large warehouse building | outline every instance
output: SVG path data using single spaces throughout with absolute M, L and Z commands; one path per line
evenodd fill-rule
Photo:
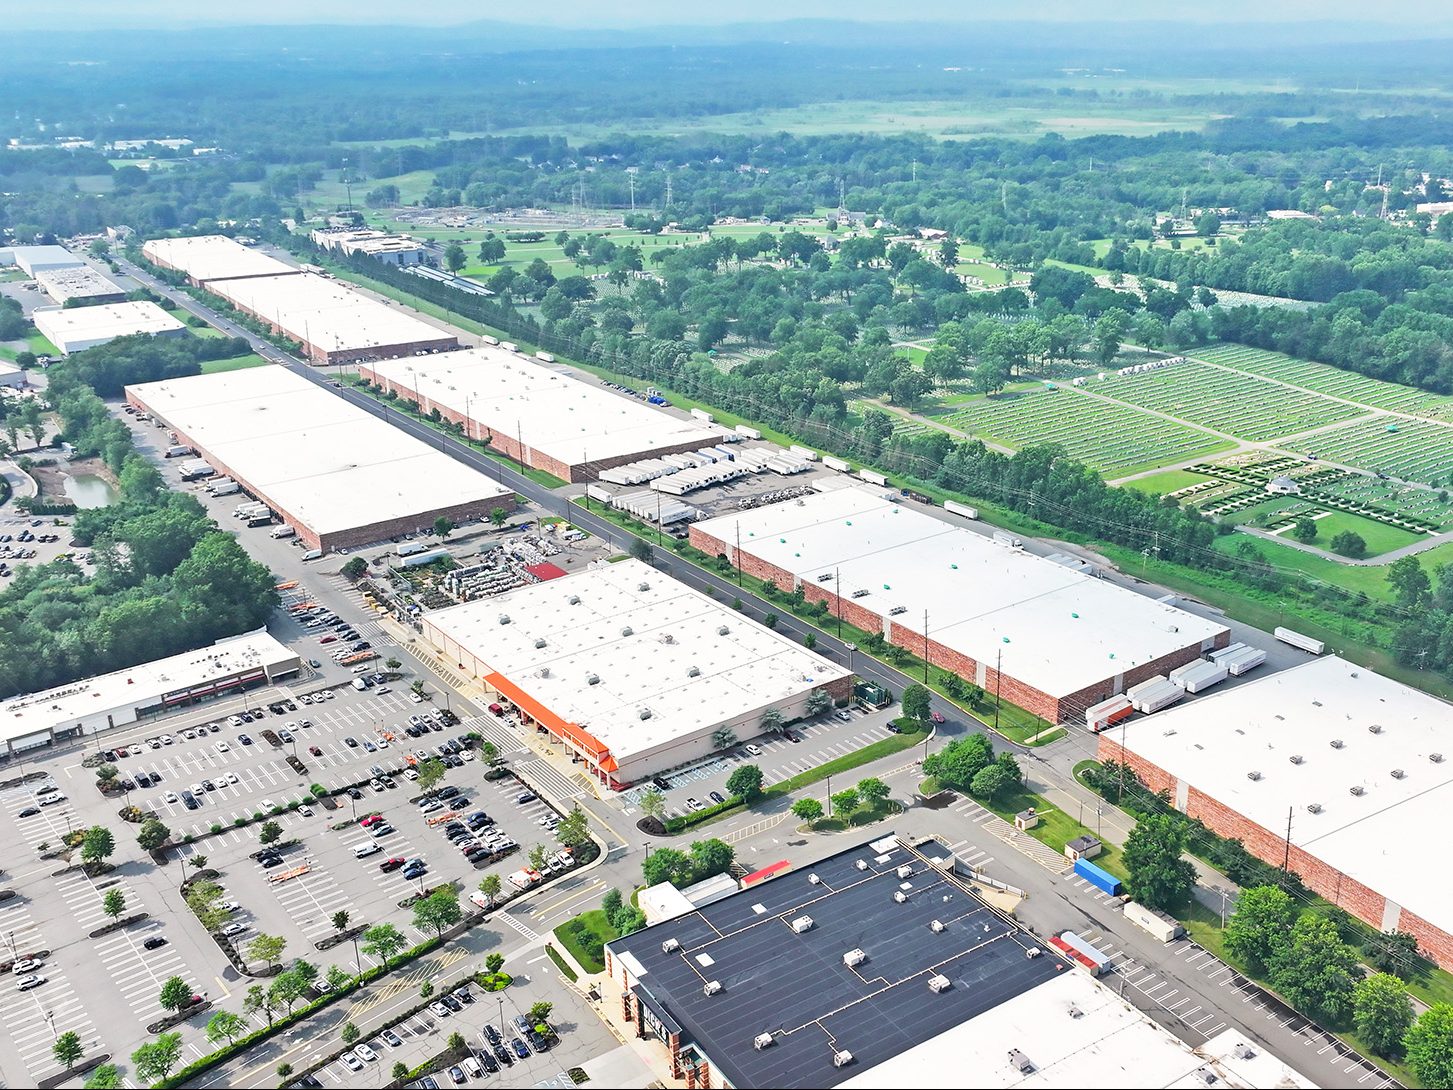
M 513 510 L 513 492 L 281 366 L 269 366 L 128 386 L 127 401 L 170 425 L 181 444 L 191 445 L 217 472 L 231 477 L 255 498 L 264 502 L 311 548 L 329 549 L 362 545 L 429 528 L 441 514 L 457 524 L 488 516 L 496 508 Z
M 343 364 L 457 349 L 459 345 L 455 335 L 430 324 L 405 311 L 370 298 L 337 281 L 307 272 L 283 277 L 257 277 L 211 282 L 207 288 L 240 310 L 301 344 L 306 357 L 319 364 Z
M 267 684 L 298 672 L 300 657 L 262 629 L 224 639 L 200 649 L 6 701 L 0 708 L 0 742 L 11 756 L 60 741 L 95 734 L 200 701 Z
M 60 245 L 17 245 L 0 249 L 0 266 L 16 265 L 28 276 L 33 278 L 41 271 L 84 266 L 85 261 Z
M 68 308 L 57 307 L 37 308 L 31 316 L 36 328 L 66 355 L 104 344 L 120 337 L 137 334 L 180 336 L 185 334 L 185 325 L 151 301 L 137 301 Z
M 1166 791 L 1176 807 L 1222 836 L 1237 838 L 1260 859 L 1279 865 L 1286 861 L 1310 888 L 1377 929 L 1411 931 L 1425 955 L 1453 970 L 1453 907 L 1448 898 L 1449 883 L 1433 849 L 1446 815 L 1453 810 L 1453 705 L 1330 655 L 1100 736 L 1099 758 L 1129 764 L 1153 791 Z
M 741 740 L 760 733 L 760 718 L 769 707 L 779 710 L 787 722 L 804 716 L 813 693 L 822 691 L 835 701 L 850 696 L 852 675 L 785 637 L 638 561 L 626 560 L 425 615 L 424 634 L 452 661 L 513 704 L 527 721 L 546 729 L 604 784 L 615 789 L 714 752 L 713 733 L 727 727 Z
M 34 278 L 38 286 L 59 306 L 74 301 L 79 304 L 118 303 L 126 301 L 126 293 L 120 286 L 88 266 L 80 265 L 75 267 L 43 269 L 36 272 Z
M 567 481 L 593 480 L 604 469 L 649 457 L 701 449 L 719 442 L 723 431 L 694 418 L 684 418 L 574 378 L 501 347 L 483 347 L 418 359 L 386 361 L 360 369 L 360 376 L 419 403 L 425 412 L 437 408 L 446 419 L 463 424 L 469 437 L 490 439 L 492 449 Z
M 665 1081 L 699 1090 L 722 1088 L 805 1090 L 960 1086 L 1080 1090 L 1085 1087 L 1309 1087 L 1315 1084 L 1236 1031 L 1226 1031 L 1195 1050 L 984 899 L 937 842 L 912 843 L 891 833 L 697 907 L 691 911 L 608 944 L 606 972 L 621 992 L 621 1020 Z
M 300 270 L 225 236 L 209 235 L 188 237 L 155 239 L 145 242 L 142 248 L 143 255 L 157 267 L 183 273 L 194 286 L 205 286 L 217 280 L 298 274 Z
M 900 505 L 877 488 L 850 487 L 706 520 L 690 527 L 690 543 L 713 556 L 724 554 L 751 575 L 772 580 L 785 592 L 801 586 L 808 601 L 824 601 L 832 614 L 884 638 L 1054 723 L 1081 716 L 1085 708 L 1229 643 L 1229 628 Z

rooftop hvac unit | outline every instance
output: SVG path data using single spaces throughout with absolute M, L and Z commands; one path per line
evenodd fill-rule
M 1017 1049 L 1011 1049 L 1008 1054 L 1009 1062 L 1022 1074 L 1028 1074 L 1034 1072 L 1034 1066 L 1027 1056 Z
M 941 974 L 929 978 L 928 982 L 928 986 L 931 991 L 935 993 L 940 993 L 948 990 L 951 986 L 951 982 L 949 978 Z
M 1040 956 L 1043 952 L 1038 946 L 1032 946 L 1026 949 L 1025 954 L 1027 960 L 1032 960 Z
M 1361 785 L 1352 785 L 1349 789 L 1350 794 L 1354 796 L 1361 796 L 1365 794 L 1365 788 Z
M 894 892 L 894 900 L 898 903 L 906 903 L 907 899 L 907 895 L 903 891 L 899 890 Z
M 834 578 L 833 573 L 829 572 L 818 576 L 818 581 L 822 583 L 831 582 Z
M 571 594 L 567 599 L 568 604 L 575 605 L 580 603 L 580 599 L 578 595 Z
M 1304 763 L 1304 757 L 1299 754 L 1294 754 L 1289 757 L 1290 762 L 1295 765 L 1299 765 Z
M 1343 749 L 1345 744 L 1342 739 L 1332 739 L 1330 742 L 1331 747 L 1335 749 Z
M 1383 727 L 1379 724 L 1374 723 L 1369 725 L 1368 728 L 1369 733 L 1376 734 L 1382 733 Z
M 899 605 L 890 609 L 889 613 L 894 616 L 902 614 L 907 612 L 907 607 Z
M 1323 808 L 1321 804 L 1313 802 L 1307 805 L 1306 810 L 1313 814 L 1318 814 L 1322 812 Z
M 728 635 L 730 631 L 729 626 L 723 625 L 718 628 L 718 635 L 724 636 Z
M 1396 768 L 1391 771 L 1392 778 L 1400 780 L 1405 778 L 1406 774 L 1404 770 L 1400 768 Z
M 643 707 L 639 709 L 639 718 L 642 720 L 647 720 L 651 718 L 652 712 L 648 707 Z
M 860 871 L 866 871 L 868 868 L 868 863 L 864 860 L 860 859 L 855 862 L 855 867 Z
M 868 596 L 870 592 L 865 589 L 859 589 L 852 592 L 850 596 L 854 599 L 857 599 Z
M 1429 758 L 1432 763 L 1441 763 L 1444 759 L 1444 755 L 1440 753 L 1434 752 L 1435 753 L 1430 753 Z
M 814 921 L 810 916 L 804 915 L 793 920 L 791 926 L 795 933 L 801 934 L 811 930 L 814 925 Z
M 541 678 L 548 678 L 551 676 L 550 671 L 550 667 L 544 665 L 538 672 L 538 676 Z
M 899 866 L 896 870 L 897 877 L 901 879 L 911 877 L 913 873 L 913 869 L 911 864 L 906 863 Z
M 851 1052 L 847 1050 L 839 1050 L 834 1052 L 833 1057 L 833 1066 L 839 1068 L 844 1067 L 853 1062 L 853 1056 Z
M 501 614 L 498 619 L 500 625 L 506 625 L 510 623 L 510 617 L 506 614 Z
M 774 1039 L 772 1033 L 761 1033 L 754 1038 L 753 1043 L 755 1049 L 760 1051 L 767 1048 L 773 1043 Z
M 588 685 L 595 685 L 599 683 L 600 679 L 598 675 L 594 673 L 588 673 L 586 676 L 586 681 Z
M 946 930 L 946 925 L 941 921 L 936 919 L 930 922 L 930 930 L 935 933 L 941 933 Z
M 662 640 L 663 644 L 672 645 L 676 644 L 676 637 L 672 634 L 668 633 L 663 636 Z
M 856 948 L 845 953 L 843 957 L 844 964 L 849 967 L 854 967 L 861 964 L 867 960 L 867 954 L 860 948 Z
M 1252 770 L 1247 772 L 1247 778 L 1252 781 L 1259 781 L 1262 777 L 1262 773 L 1257 770 Z
M 1072 1003 L 1067 1007 L 1067 1012 L 1071 1018 L 1077 1020 L 1083 1017 L 1083 1012 L 1076 1004 Z
M 1255 1050 L 1248 1044 L 1242 1043 L 1233 1050 L 1233 1055 L 1237 1058 L 1243 1060 L 1249 1060 L 1254 1058 L 1257 1054 Z
M 633 635 L 633 628 L 628 625 L 621 628 L 621 637 L 628 637 Z
M 809 883 L 815 885 L 820 884 L 821 880 L 819 876 L 815 873 L 810 873 L 808 877 Z
M 543 638 L 537 638 L 534 642 L 535 648 L 540 649 L 546 647 L 546 640 Z
M 650 584 L 644 581 L 639 584 L 637 588 L 639 592 L 647 592 L 650 588 Z
M 1219 1080 L 1213 1072 L 1207 1068 L 1200 1068 L 1195 1073 L 1195 1078 L 1198 1083 L 1204 1086 L 1209 1087 L 1216 1085 Z
M 688 677 L 698 677 L 701 672 L 698 666 L 693 665 L 688 669 L 687 674 Z
M 680 944 L 678 940 L 671 938 L 662 942 L 661 949 L 664 954 L 669 954 L 675 952 L 680 948 Z
M 716 980 L 707 981 L 703 988 L 703 994 L 708 997 L 716 994 L 722 991 L 722 984 Z

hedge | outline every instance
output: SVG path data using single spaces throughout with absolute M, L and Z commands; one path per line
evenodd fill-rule
M 745 808 L 747 802 L 740 796 L 733 796 L 724 801 L 686 815 L 669 818 L 664 824 L 668 833 L 675 834 L 712 819 L 723 816 L 740 808 Z

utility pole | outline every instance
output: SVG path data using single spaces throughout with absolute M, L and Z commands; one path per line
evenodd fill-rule
M 1283 871 L 1289 873 L 1290 839 L 1294 808 L 1289 806 L 1287 828 L 1285 844 Z
M 741 561 L 742 560 L 740 534 L 740 523 L 736 524 L 736 554 L 735 558 L 739 590 L 743 585 L 743 571 Z
M 630 195 L 630 203 L 631 211 L 634 213 L 636 209 L 635 200 L 635 174 L 632 172 L 628 172 L 628 180 Z
M 834 575 L 834 594 L 837 601 L 837 636 L 841 641 L 842 637 L 843 609 L 843 601 L 841 595 L 840 568 L 835 568 Z
M 923 646 L 924 671 L 924 684 L 927 685 L 929 680 L 929 648 L 928 625 L 928 611 L 924 610 L 924 617 Z

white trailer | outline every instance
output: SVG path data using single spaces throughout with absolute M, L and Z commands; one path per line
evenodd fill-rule
M 749 439 L 760 440 L 762 437 L 762 433 L 756 429 L 743 425 L 737 425 L 734 430 L 738 434 Z
M 1169 680 L 1191 694 L 1203 691 L 1225 680 L 1229 673 L 1227 665 L 1202 659 L 1170 671 Z
M 219 497 L 236 493 L 240 491 L 240 486 L 236 481 L 229 479 L 222 480 L 213 482 L 207 486 L 207 490 L 211 495 Z
M 1267 653 L 1262 649 L 1247 646 L 1243 648 L 1234 655 L 1221 660 L 1221 664 L 1226 666 L 1231 675 L 1239 677 L 1265 662 Z
M 1164 675 L 1159 675 L 1128 689 L 1125 695 L 1130 699 L 1134 708 L 1146 715 L 1163 709 L 1183 699 L 1186 691 L 1174 684 Z
M 704 422 L 710 423 L 714 423 L 714 416 L 710 413 L 704 410 L 697 408 L 690 409 L 690 415 L 695 418 Z
M 1233 642 L 1224 648 L 1211 652 L 1210 657 L 1212 661 L 1219 663 L 1233 656 L 1246 649 L 1248 645 L 1241 642 Z
M 949 512 L 953 513 L 970 520 L 976 520 L 980 517 L 977 509 L 971 506 L 958 503 L 955 501 L 949 500 L 944 502 L 944 509 Z
M 810 462 L 818 460 L 818 456 L 817 452 L 808 448 L 798 445 L 793 445 L 788 448 L 791 452 Z
M 1273 633 L 1276 639 L 1315 655 L 1321 655 L 1325 649 L 1325 642 L 1284 627 L 1276 627 Z
M 1122 694 L 1110 698 L 1087 708 L 1085 712 L 1086 726 L 1092 732 L 1099 733 L 1129 717 L 1134 710 L 1130 699 Z
M 995 530 L 992 536 L 992 540 L 997 544 L 1003 545 L 1010 548 L 1018 549 L 1022 548 L 1023 544 L 1022 540 L 1017 536 L 1005 531 L 999 530 Z
M 884 475 L 865 469 L 861 469 L 858 474 L 860 478 L 868 483 L 883 487 L 888 485 L 887 479 Z
M 823 464 L 826 468 L 842 473 L 851 472 L 851 467 L 849 463 L 840 459 L 824 455 Z
M 405 557 L 421 553 L 430 548 L 427 543 L 419 541 L 407 541 L 399 543 L 394 550 L 396 556 L 401 557 Z
M 1122 908 L 1127 920 L 1149 933 L 1162 943 L 1167 944 L 1182 936 L 1185 932 L 1179 922 L 1159 911 L 1152 909 L 1133 901 L 1127 901 Z
M 551 353 L 544 351 L 536 351 L 535 358 L 544 363 L 552 363 L 556 362 L 556 358 Z

